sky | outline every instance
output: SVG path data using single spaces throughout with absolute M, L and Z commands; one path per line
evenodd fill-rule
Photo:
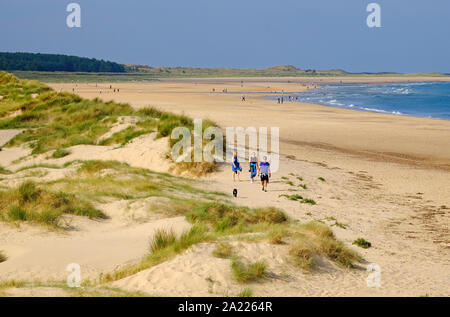
M 352 72 L 439 72 L 450 73 L 450 0 L 307 0 L 117 0 L 0 0 L 0 52 L 33 52 L 66 54 L 114 61 L 120 63 L 159 66 L 224 67 L 243 68 L 262 68 L 278 65 L 292 65 L 304 69 L 342 69 Z M 73 1 L 81 6 L 81 28 L 69 28 L 66 24 L 66 6 Z M 381 8 L 381 28 L 368 28 L 366 21 L 367 17 L 366 6 L 372 2 L 378 3 Z

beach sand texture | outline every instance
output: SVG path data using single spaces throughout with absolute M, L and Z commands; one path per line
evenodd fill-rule
M 284 209 L 291 218 L 304 222 L 316 219 L 329 224 L 339 239 L 366 259 L 356 270 L 344 269 L 325 261 L 315 273 L 309 274 L 294 268 L 287 259 L 286 246 L 257 242 L 233 241 L 232 246 L 245 259 L 266 261 L 272 278 L 248 285 L 256 296 L 450 296 L 450 121 L 407 117 L 348 110 L 310 104 L 285 102 L 283 106 L 262 97 L 268 93 L 298 92 L 326 82 L 354 81 L 379 82 L 401 79 L 343 79 L 338 78 L 318 80 L 287 78 L 275 79 L 209 79 L 167 80 L 144 83 L 112 83 L 120 92 L 113 93 L 108 84 L 49 84 L 54 90 L 73 91 L 83 97 L 127 102 L 137 108 L 152 106 L 162 110 L 185 114 L 193 118 L 211 119 L 223 127 L 280 127 L 280 170 L 272 176 L 268 193 L 262 192 L 259 183 L 251 184 L 244 164 L 240 182 L 233 182 L 229 165 L 221 165 L 218 172 L 199 182 L 205 188 L 231 193 L 234 187 L 240 191 L 234 203 L 252 207 L 271 205 Z M 131 221 L 123 202 L 115 201 L 102 207 L 111 218 L 103 222 L 75 218 L 76 231 L 63 234 L 25 225 L 19 229 L 0 223 L 0 245 L 10 259 L 0 265 L 0 275 L 16 279 L 65 279 L 65 263 L 81 261 L 88 278 L 138 260 L 147 252 L 149 238 L 157 227 L 172 227 L 178 233 L 189 226 L 183 217 L 167 218 L 146 218 L 142 221 Z M 128 291 L 139 291 L 158 296 L 234 296 L 247 286 L 233 280 L 229 259 L 212 257 L 213 243 L 201 243 L 174 258 L 111 284 Z M 70 154 L 62 159 L 30 158 L 16 161 L 27 153 L 26 149 L 6 148 L 0 153 L 0 165 L 11 170 L 44 161 L 58 164 L 75 159 L 115 159 L 137 166 L 168 172 L 171 165 L 158 156 L 168 149 L 150 136 L 144 136 L 119 149 L 74 146 Z M 302 184 L 307 184 L 307 189 L 300 189 L 302 197 L 314 198 L 318 205 L 311 206 L 279 197 Z M 371 262 L 381 267 L 381 287 L 369 288 L 366 282 L 369 273 L 366 269 Z M 12 296 L 47 294 L 58 294 L 43 288 L 41 293 L 27 289 L 11 289 L 5 293 Z M 351 243 L 360 236 L 373 243 L 370 249 L 359 249 Z M 49 179 L 64 177 L 61 171 L 54 171 L 46 175 Z M 14 135 L 6 131 L 0 137 L 6 140 Z M 6 175 L 1 184 L 13 185 Z M 131 209 L 141 216 L 139 205 Z M 241 101 L 241 95 L 246 95 L 246 102 Z

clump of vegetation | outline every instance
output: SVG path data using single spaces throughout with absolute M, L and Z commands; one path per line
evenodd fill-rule
M 52 158 L 61 158 L 66 156 L 70 154 L 70 151 L 66 149 L 62 148 L 59 148 L 55 150 L 52 155 Z
M 305 184 L 299 184 L 301 185 L 297 185 L 305 190 L 307 189 L 307 185 Z
M 0 250 L 0 263 L 6 261 L 7 259 L 7 258 Z
M 8 170 L 1 166 L 0 167 L 0 174 L 5 174 L 3 175 L 7 174 L 11 174 L 12 172 Z
M 315 256 L 322 255 L 342 266 L 350 268 L 354 267 L 354 262 L 360 261 L 361 257 L 353 251 L 347 248 L 339 241 L 335 237 L 332 231 L 325 225 L 317 221 L 313 221 L 301 226 L 294 234 L 294 241 L 290 248 L 290 253 L 296 263 L 305 270 L 312 270 L 315 265 Z
M 318 177 L 318 181 L 319 180 L 323 182 L 327 181 L 322 177 Z
M 23 287 L 26 283 L 23 281 L 13 280 L 9 280 L 7 281 L 0 281 L 0 290 L 10 288 L 18 288 Z
M 312 199 L 306 198 L 304 199 L 303 199 L 299 202 L 306 204 L 316 205 L 316 202 Z
M 250 208 L 237 206 L 214 202 L 215 203 L 207 203 L 195 208 L 190 212 L 186 216 L 188 220 L 194 223 L 199 222 L 205 223 L 211 226 L 217 232 L 224 232 L 234 230 L 237 232 L 244 232 L 247 230 L 251 230 L 251 225 L 266 224 L 278 224 L 287 221 L 287 217 L 282 210 L 271 207 L 251 209 Z
M 284 197 L 290 200 L 296 201 L 300 201 L 300 203 L 315 205 L 316 205 L 316 203 L 313 199 L 305 198 L 302 196 L 298 194 L 289 195 L 283 194 L 282 194 L 278 196 L 280 197 Z
M 172 245 L 176 242 L 176 238 L 175 234 L 173 230 L 159 229 L 155 232 L 155 233 L 150 243 L 150 249 L 152 253 L 157 252 L 166 248 L 171 245 Z
M 297 194 L 291 195 L 281 194 L 283 195 L 279 195 L 279 197 L 284 197 L 290 200 L 296 201 L 304 199 L 303 198 L 302 196 Z
M 291 181 L 287 181 L 286 184 L 292 186 L 294 186 L 294 183 Z
M 215 249 L 212 254 L 213 254 L 213 256 L 226 259 L 231 257 L 233 252 L 232 253 L 232 248 L 230 244 L 229 243 L 221 242 L 217 244 Z
M 335 221 L 334 226 L 341 227 L 339 228 L 346 229 L 347 227 L 348 226 L 344 224 L 337 221 Z
M 284 180 L 288 180 L 289 178 L 285 176 L 282 176 L 281 179 Z
M 99 145 L 104 145 L 119 144 L 123 146 L 125 145 L 135 138 L 136 138 L 142 135 L 147 134 L 154 132 L 153 128 L 143 127 L 138 122 L 137 126 L 131 126 L 123 130 L 113 134 L 111 137 L 101 141 Z M 148 124 L 153 126 L 153 124 Z M 148 121 L 151 122 L 153 121 Z
M 314 254 L 314 248 L 311 244 L 307 243 L 303 240 L 298 240 L 293 244 L 289 247 L 289 253 L 293 259 L 295 264 L 303 269 L 303 270 L 310 271 L 314 268 L 315 263 Z
M 240 293 L 238 293 L 237 297 L 251 297 L 253 296 L 253 292 L 252 289 L 248 288 L 244 288 Z
M 91 204 L 75 195 L 63 192 L 53 192 L 39 188 L 33 181 L 26 181 L 16 188 L 4 192 L 0 192 L 0 218 L 5 221 L 27 221 L 34 222 L 56 227 L 60 226 L 60 219 L 63 214 L 69 214 L 81 216 L 86 216 L 90 218 L 106 218 L 105 214 L 99 210 L 95 209 Z
M 360 246 L 358 247 L 364 248 L 366 249 L 371 247 L 371 243 L 367 241 L 363 238 L 359 238 L 357 239 L 351 244 L 355 245 Z
M 240 261 L 237 257 L 234 257 L 232 261 L 232 268 L 233 274 L 236 280 L 241 283 L 245 283 L 259 281 L 267 276 L 266 265 L 264 262 L 259 261 L 246 265 Z
M 301 176 L 297 176 L 297 180 L 302 181 L 303 181 L 303 178 Z
M 269 231 L 268 236 L 269 243 L 274 244 L 284 244 L 283 238 L 284 239 L 287 235 L 288 237 L 288 231 L 287 229 L 278 227 L 279 228 L 273 228 Z

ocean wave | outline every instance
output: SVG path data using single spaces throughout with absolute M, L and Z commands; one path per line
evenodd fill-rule
M 367 111 L 381 113 L 389 113 L 388 111 L 380 109 L 373 108 L 363 107 L 362 109 Z

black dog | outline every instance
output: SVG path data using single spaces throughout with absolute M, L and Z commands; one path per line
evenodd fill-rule
M 233 196 L 236 197 L 237 197 L 237 193 L 238 193 L 237 189 L 233 189 Z

